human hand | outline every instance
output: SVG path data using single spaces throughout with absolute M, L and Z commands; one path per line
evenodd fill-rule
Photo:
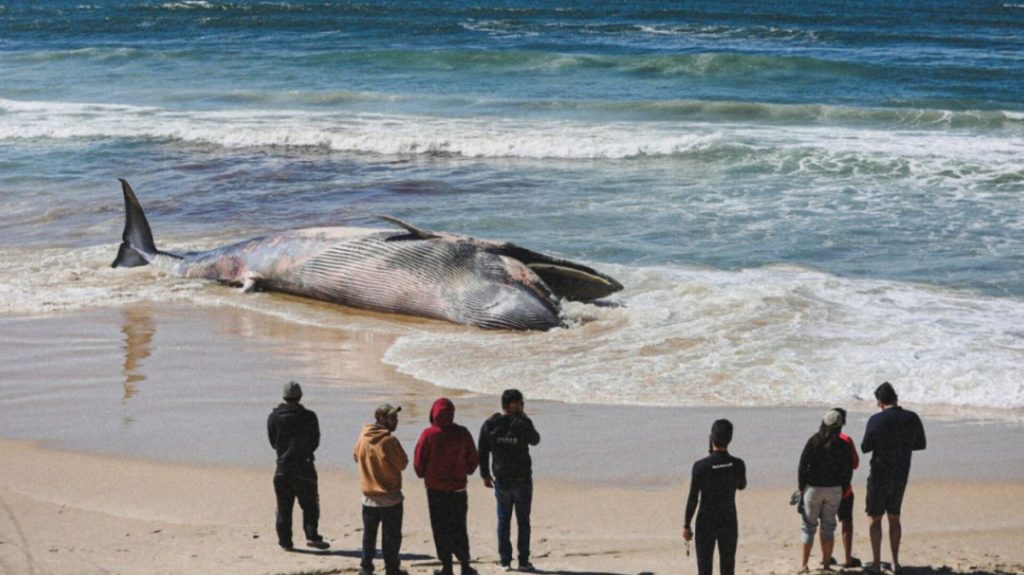
M 684 526 L 682 534 L 683 535 L 683 539 L 688 542 L 692 540 L 693 536 L 693 534 L 690 528 Z
M 483 479 L 484 484 L 486 488 L 493 488 L 493 482 L 491 478 L 485 477 Z

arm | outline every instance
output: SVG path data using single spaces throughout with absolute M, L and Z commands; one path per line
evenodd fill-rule
M 805 446 L 800 458 L 798 469 L 798 487 L 802 493 L 807 485 L 807 470 L 809 466 L 811 447 L 810 439 Z
M 319 426 L 318 419 L 315 413 L 310 412 L 312 416 L 312 426 L 310 446 L 310 453 L 314 452 L 318 449 L 320 442 L 321 435 Z
M 861 444 L 861 452 L 866 454 L 872 452 L 876 446 L 875 445 L 874 435 L 875 433 L 873 424 L 874 416 L 868 422 L 865 430 L 865 434 Z
M 915 421 L 917 430 L 916 439 L 912 447 L 913 451 L 926 449 L 927 442 L 924 429 L 919 417 L 917 417 L 915 413 Z
M 531 419 L 529 419 L 525 414 L 521 417 L 524 428 L 524 437 L 529 445 L 534 446 L 538 445 L 540 443 L 541 439 L 540 435 L 535 428 Z
M 701 488 L 701 482 L 697 464 L 695 464 L 691 474 L 691 482 L 686 507 L 684 521 L 684 528 L 687 532 L 691 530 L 692 519 L 696 511 L 698 505 Z
M 849 444 L 851 455 L 851 469 L 854 470 L 859 468 L 859 457 L 855 443 L 851 438 Z
M 276 449 L 276 441 L 277 437 L 276 420 L 274 413 L 272 412 L 268 417 L 267 424 L 267 428 L 269 441 L 272 448 Z
M 427 443 L 427 433 L 430 428 L 427 428 L 421 435 L 415 447 L 414 454 L 414 471 L 418 477 L 423 478 L 425 475 L 429 458 L 429 453 L 430 449 Z
M 465 434 L 466 456 L 466 469 L 467 475 L 472 475 L 479 465 L 479 455 L 472 437 L 468 429 L 462 428 Z
M 742 460 L 737 460 L 737 490 L 744 490 L 747 485 L 746 471 L 745 464 Z
M 397 437 L 391 436 L 388 440 L 385 446 L 386 450 L 386 456 L 389 462 L 398 470 L 403 470 L 407 468 L 408 464 L 408 457 Z
M 478 454 L 479 458 L 480 474 L 484 482 L 486 487 L 493 487 L 490 465 L 490 459 L 491 449 L 489 437 L 489 419 L 482 424 L 478 441 Z

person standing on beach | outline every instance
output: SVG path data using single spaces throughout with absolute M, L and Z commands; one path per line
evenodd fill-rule
M 486 487 L 493 488 L 497 502 L 497 530 L 500 566 L 505 571 L 511 570 L 512 555 L 511 534 L 511 515 L 515 512 L 518 530 L 517 543 L 519 571 L 532 572 L 536 570 L 529 560 L 531 531 L 530 518 L 533 491 L 532 464 L 529 447 L 539 445 L 540 436 L 524 409 L 524 397 L 518 389 L 507 389 L 501 396 L 502 413 L 494 413 L 482 426 L 478 440 L 481 476 Z
M 843 495 L 837 514 L 841 527 L 841 535 L 844 548 L 845 560 L 841 567 L 850 568 L 861 566 L 861 560 L 852 556 L 854 494 L 851 481 Z M 859 468 L 859 457 L 854 440 L 841 430 L 847 421 L 847 411 L 837 407 L 832 409 L 841 415 L 841 424 L 839 438 L 849 446 L 851 458 L 851 471 Z
M 440 398 L 433 404 L 430 415 L 430 426 L 423 431 L 416 445 L 414 457 L 414 468 L 417 475 L 425 480 L 431 524 L 437 554 L 443 568 L 435 571 L 435 575 L 453 575 L 453 555 L 460 562 L 462 575 L 476 575 L 477 571 L 470 565 L 470 552 L 467 525 L 468 504 L 467 477 L 475 471 L 479 462 L 477 450 L 470 432 L 466 428 L 454 423 L 455 407 L 448 398 Z
M 843 423 L 841 413 L 831 409 L 823 418 L 817 432 L 809 438 L 801 455 L 798 470 L 798 483 L 802 499 L 802 552 L 801 573 L 808 573 L 808 562 L 819 520 L 821 525 L 822 569 L 828 569 L 831 564 L 837 515 L 843 494 L 849 486 L 852 476 L 852 462 L 849 445 L 838 437 Z
M 738 538 L 738 523 L 735 502 L 735 491 L 745 489 L 747 483 L 745 461 L 728 454 L 728 448 L 733 436 L 733 426 L 729 420 L 721 419 L 713 423 L 710 436 L 710 455 L 694 463 L 685 514 L 683 537 L 687 542 L 695 538 L 698 571 L 698 575 L 711 575 L 713 570 L 713 554 L 717 543 L 719 554 L 721 575 L 733 575 L 735 568 L 735 556 Z M 696 520 L 696 533 L 691 527 L 691 521 L 700 504 Z
M 872 415 L 867 424 L 861 447 L 863 454 L 872 453 L 867 484 L 866 509 L 871 521 L 869 530 L 872 548 L 873 560 L 867 571 L 881 572 L 882 515 L 888 516 L 890 546 L 892 554 L 892 570 L 900 573 L 899 551 L 902 535 L 900 513 L 911 466 L 912 452 L 926 449 L 926 438 L 923 426 L 917 414 L 898 406 L 898 395 L 890 382 L 883 382 L 874 392 L 880 412 Z
M 270 444 L 276 451 L 277 457 L 274 483 L 277 505 L 276 530 L 280 547 L 289 551 L 293 549 L 292 532 L 292 516 L 295 499 L 299 501 L 303 514 L 303 525 L 308 547 L 327 550 L 330 546 L 318 532 L 318 525 L 320 513 L 317 472 L 314 463 L 314 453 L 319 446 L 320 434 L 318 419 L 315 413 L 300 404 L 303 393 L 299 384 L 292 381 L 284 385 L 283 394 L 284 403 L 273 409 L 268 418 L 267 427 Z
M 363 536 L 360 575 L 372 575 L 378 529 L 382 526 L 382 545 L 386 575 L 408 575 L 406 571 L 400 569 L 400 554 L 403 516 L 402 471 L 408 466 L 408 458 L 398 438 L 393 435 L 398 425 L 400 408 L 384 402 L 375 409 L 375 423 L 365 425 L 353 449 L 353 457 L 359 468 L 362 497 Z

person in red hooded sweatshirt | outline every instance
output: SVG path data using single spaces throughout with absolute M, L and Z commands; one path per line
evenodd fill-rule
M 478 573 L 470 564 L 470 555 L 467 525 L 468 504 L 467 477 L 475 471 L 479 463 L 478 453 L 472 435 L 466 428 L 454 423 L 455 407 L 448 398 L 440 398 L 434 402 L 430 415 L 430 426 L 423 431 L 416 445 L 414 457 L 414 469 L 418 477 L 423 478 L 426 486 L 431 524 L 437 555 L 442 564 L 442 569 L 434 571 L 434 575 L 453 575 L 453 556 L 460 562 L 462 575 L 474 575 Z

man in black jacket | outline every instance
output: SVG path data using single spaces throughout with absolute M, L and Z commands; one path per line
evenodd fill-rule
M 301 405 L 302 390 L 299 384 L 293 381 L 284 386 L 283 395 L 284 402 L 274 409 L 268 417 L 267 426 L 270 444 L 277 452 L 277 464 L 274 479 L 274 485 L 277 501 L 276 527 L 279 545 L 286 550 L 292 550 L 292 513 L 296 497 L 303 512 L 303 526 L 308 546 L 319 549 L 326 549 L 330 546 L 318 532 L 319 510 L 318 480 L 314 462 L 314 452 L 319 447 L 320 435 L 318 419 L 315 413 Z
M 517 543 L 519 570 L 529 572 L 536 570 L 529 561 L 531 532 L 530 519 L 533 489 L 532 478 L 532 462 L 528 447 L 539 445 L 540 436 L 524 409 L 524 399 L 520 390 L 510 389 L 504 392 L 501 399 L 503 412 L 493 414 L 482 426 L 478 442 L 481 475 L 486 487 L 494 489 L 497 501 L 498 521 L 497 532 L 501 567 L 505 570 L 511 570 L 512 550 L 510 534 L 512 513 L 515 512 L 518 529 Z

